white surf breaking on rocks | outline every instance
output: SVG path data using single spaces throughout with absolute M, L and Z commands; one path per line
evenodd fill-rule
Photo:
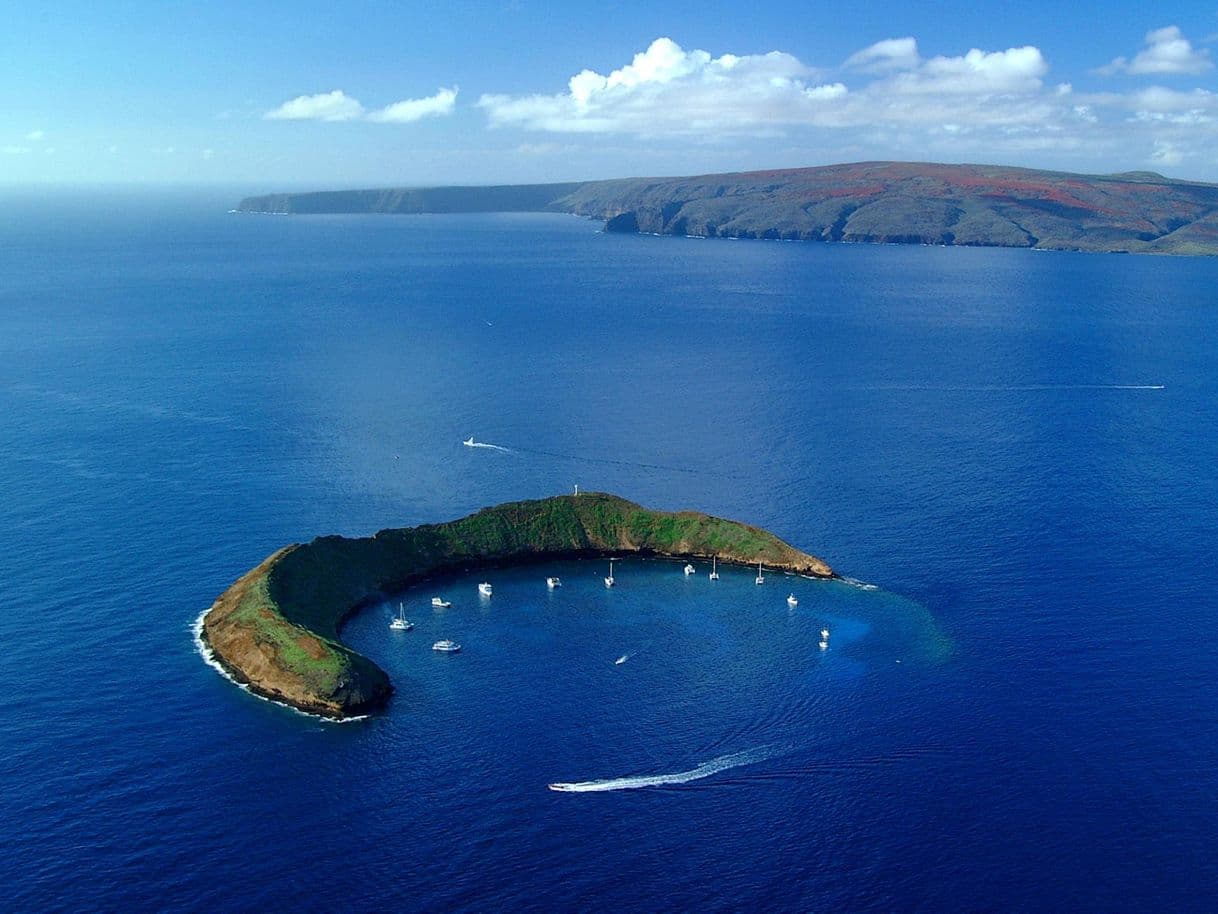
M 240 681 L 230 674 L 218 660 L 213 650 L 202 637 L 205 618 L 211 608 L 203 611 L 192 624 L 191 629 L 193 638 L 197 651 L 205 663 L 228 681 L 254 697 L 285 708 L 299 715 L 328 723 L 347 723 L 369 719 L 369 714 L 338 718 L 332 718 L 306 711 L 281 701 L 259 694 L 250 688 L 248 684 Z

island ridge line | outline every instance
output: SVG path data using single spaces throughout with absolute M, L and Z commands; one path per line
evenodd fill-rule
M 760 561 L 775 569 L 829 579 L 835 573 L 824 561 L 796 549 L 758 527 L 690 511 L 654 512 L 617 496 L 604 493 L 585 493 L 498 505 L 451 522 L 385 530 L 365 539 L 328 536 L 281 548 L 234 582 L 214 603 L 203 618 L 200 637 L 226 672 L 258 694 L 301 710 L 329 717 L 349 717 L 379 708 L 394 690 L 388 676 L 378 665 L 338 641 L 344 620 L 366 605 L 438 573 L 466 571 L 480 565 L 529 563 L 547 559 L 635 554 L 708 559 L 717 555 L 721 563 L 751 565 Z

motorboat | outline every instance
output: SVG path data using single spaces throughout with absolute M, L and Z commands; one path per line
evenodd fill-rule
M 487 597 L 491 597 L 493 592 L 492 585 L 488 582 L 483 582 L 478 585 L 478 591 L 481 596 Z
M 613 561 L 611 558 L 609 565 L 609 574 L 604 579 L 605 587 L 612 588 L 615 584 L 615 579 L 613 575 Z
M 561 579 L 557 576 L 546 577 L 546 584 L 549 589 L 554 589 L 562 586 Z
M 788 606 L 793 607 L 798 606 L 798 599 L 791 593 L 786 600 Z
M 819 647 L 822 651 L 826 650 L 828 646 L 828 641 L 823 640 L 819 642 Z
M 762 568 L 762 564 L 759 560 L 759 567 L 757 576 L 755 580 L 755 584 L 759 585 L 763 585 L 765 583 L 765 579 Z
M 684 574 L 687 576 L 693 575 L 695 572 L 695 567 L 691 564 L 687 563 L 684 567 Z
M 461 645 L 449 639 L 443 639 L 434 643 L 432 649 L 437 652 L 448 653 L 455 653 L 461 651 Z
M 476 443 L 473 436 L 469 436 L 471 437 L 463 441 L 463 444 L 468 447 L 475 447 Z
M 709 575 L 709 579 L 713 581 L 719 580 L 719 575 L 717 571 L 717 555 L 712 560 L 712 570 Z
M 447 601 L 438 596 L 431 599 L 431 605 L 436 608 L 448 608 L 452 605 L 450 601 Z
M 829 629 L 825 628 L 820 631 L 822 640 L 827 641 L 830 635 Z
M 402 603 L 399 603 L 399 614 L 390 622 L 389 626 L 391 630 L 406 631 L 412 630 L 414 626 L 411 622 L 404 617 L 404 608 Z

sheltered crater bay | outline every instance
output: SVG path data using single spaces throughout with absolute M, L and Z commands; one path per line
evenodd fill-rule
M 718 558 L 724 563 L 751 564 L 760 561 L 774 569 L 824 578 L 835 577 L 830 565 L 753 526 L 692 511 L 656 512 L 612 494 L 586 493 L 502 504 L 450 522 L 384 530 L 368 538 L 328 536 L 281 548 L 238 579 L 217 599 L 203 617 L 200 637 L 221 667 L 255 693 L 307 712 L 339 718 L 375 711 L 394 691 L 389 677 L 377 664 L 341 643 L 338 636 L 344 620 L 365 605 L 433 575 L 489 564 L 516 564 L 546 559 L 636 554 L 683 558 Z

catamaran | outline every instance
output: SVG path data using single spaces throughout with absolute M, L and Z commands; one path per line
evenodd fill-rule
M 755 580 L 755 584 L 760 585 L 764 584 L 765 580 L 762 568 L 762 564 L 759 560 L 759 567 L 757 576 Z
M 611 558 L 609 566 L 609 574 L 604 579 L 605 586 L 612 588 L 615 584 L 615 579 L 613 575 L 613 561 Z
M 717 571 L 717 555 L 712 560 L 712 570 L 709 575 L 709 580 L 719 580 L 719 575 Z
M 410 631 L 414 624 L 404 618 L 404 610 L 403 605 L 400 601 L 398 616 L 390 622 L 389 627 L 393 630 Z

